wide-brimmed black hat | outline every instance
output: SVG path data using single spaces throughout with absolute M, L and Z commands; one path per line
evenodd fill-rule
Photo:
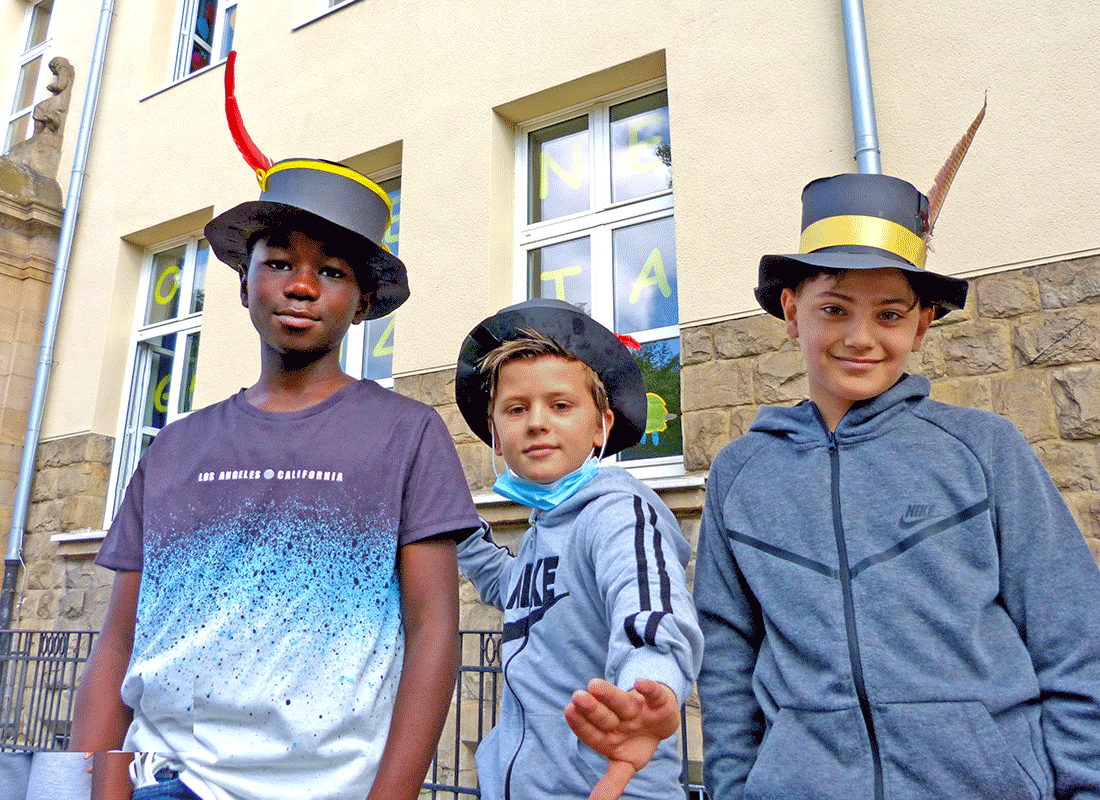
M 488 410 L 490 398 L 488 376 L 480 371 L 480 364 L 488 354 L 505 342 L 527 338 L 530 330 L 545 336 L 592 369 L 603 383 L 615 419 L 603 453 L 610 455 L 638 443 L 645 432 L 647 413 L 647 399 L 640 369 L 631 352 L 616 335 L 572 304 L 553 299 L 533 299 L 506 308 L 479 323 L 464 340 L 460 350 L 456 372 L 456 399 L 462 415 L 473 432 L 486 443 L 492 445 L 492 438 L 488 422 Z
M 904 271 L 923 304 L 933 306 L 936 319 L 966 304 L 967 281 L 933 273 L 925 269 L 926 243 L 925 236 L 929 231 L 929 200 L 912 185 L 900 179 L 880 174 L 842 174 L 809 182 L 802 194 L 802 233 L 799 254 L 766 255 L 761 258 L 756 298 L 764 310 L 781 319 L 785 318 L 780 299 L 783 288 L 793 288 L 816 269 L 867 269 L 895 267 Z
M 287 159 L 259 171 L 261 194 L 258 200 L 242 203 L 221 214 L 205 226 L 205 235 L 218 259 L 240 270 L 248 268 L 247 242 L 257 233 L 267 228 L 305 226 L 308 231 L 331 231 L 333 235 L 349 239 L 354 249 L 361 249 L 362 258 L 351 258 L 362 293 L 370 296 L 368 320 L 386 316 L 410 297 L 405 264 L 386 249 L 383 237 L 390 223 L 392 208 L 388 196 L 376 183 L 348 167 L 337 163 L 313 159 Z

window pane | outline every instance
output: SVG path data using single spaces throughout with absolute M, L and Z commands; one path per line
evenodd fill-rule
M 612 238 L 615 293 L 615 330 L 620 333 L 631 333 L 678 323 L 678 307 L 673 216 L 658 219 L 615 230 Z
M 217 10 L 217 0 L 198 0 L 195 23 L 193 29 L 194 36 L 206 44 L 208 49 L 212 46 Z
M 588 236 L 531 250 L 528 253 L 528 297 L 533 298 L 550 298 L 567 301 L 592 315 L 592 289 L 590 243 Z
M 678 337 L 643 344 L 641 349 L 634 355 L 642 371 L 643 381 L 647 392 L 648 410 L 646 431 L 640 443 L 621 452 L 619 456 L 620 461 L 682 455 L 680 391 L 680 343 Z
M 184 367 L 182 390 L 179 397 L 178 408 L 178 413 L 186 413 L 192 411 L 192 401 L 195 385 L 200 334 L 197 332 L 186 335 L 185 354 L 186 361 Z
M 23 65 L 20 69 L 15 95 L 11 111 L 13 114 L 32 106 L 42 60 L 41 55 Z
M 28 136 L 29 125 L 31 118 L 30 111 L 24 115 L 14 120 L 9 125 L 5 140 L 4 152 L 8 152 L 15 145 L 25 140 Z
M 52 0 L 45 0 L 36 5 L 33 10 L 26 46 L 24 52 L 28 51 L 44 42 L 46 38 L 52 7 Z
M 364 326 L 365 343 L 363 357 L 362 373 L 364 377 L 373 380 L 380 380 L 392 377 L 392 363 L 394 348 L 394 339 L 395 317 L 391 314 L 379 319 L 365 321 Z
M 227 58 L 228 54 L 232 48 L 233 41 L 235 30 L 235 21 L 237 9 L 236 3 L 227 9 L 224 13 L 224 22 L 222 40 L 222 44 L 220 54 L 221 59 Z
M 190 73 L 196 71 L 205 67 L 211 63 L 210 51 L 204 47 L 201 43 L 195 42 L 193 46 L 189 69 Z
M 209 243 L 203 239 L 198 242 L 196 251 L 193 286 L 190 307 L 190 313 L 202 312 L 204 303 L 204 284 L 209 252 Z
M 528 138 L 529 182 L 528 222 L 533 223 L 551 219 L 586 210 L 590 207 L 588 117 L 584 116 L 532 132 Z
M 176 317 L 178 312 L 180 280 L 180 275 L 185 255 L 186 246 L 182 245 L 154 255 L 144 325 L 159 323 Z
M 172 366 L 176 339 L 176 334 L 168 334 L 139 344 L 139 358 L 148 358 L 148 379 L 145 389 L 142 405 L 141 425 L 146 428 L 162 429 L 167 423 L 167 417 Z
M 672 185 L 671 152 L 667 92 L 663 91 L 614 106 L 610 109 L 611 129 L 611 153 L 612 201 L 618 202 L 669 189 Z

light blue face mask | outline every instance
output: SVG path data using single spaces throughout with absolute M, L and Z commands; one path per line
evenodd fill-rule
M 492 489 L 497 493 L 522 505 L 541 510 L 552 509 L 572 496 L 596 476 L 603 449 L 606 445 L 606 430 L 601 419 L 601 427 L 604 431 L 604 444 L 601 448 L 600 457 L 590 456 L 579 468 L 551 483 L 543 484 L 520 477 L 507 467 L 503 473 L 499 473 Z M 490 426 L 491 435 L 493 439 L 493 466 L 496 473 L 495 430 Z

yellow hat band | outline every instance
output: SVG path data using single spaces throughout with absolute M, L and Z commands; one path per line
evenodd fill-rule
M 855 245 L 873 247 L 887 251 L 904 259 L 919 269 L 925 269 L 926 245 L 922 238 L 902 225 L 889 220 L 876 217 L 857 215 L 842 215 L 820 219 L 803 229 L 800 244 L 800 253 L 808 254 L 827 247 Z
M 392 202 L 385 191 L 375 183 L 358 172 L 342 165 L 313 160 L 300 159 L 280 161 L 274 164 L 264 172 L 257 170 L 257 175 L 262 191 L 266 191 L 267 178 L 273 173 L 289 169 L 308 169 L 332 173 L 353 181 L 367 188 L 383 200 L 388 210 L 392 215 Z

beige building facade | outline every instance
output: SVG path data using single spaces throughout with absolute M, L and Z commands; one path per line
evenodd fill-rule
M 251 137 L 270 158 L 318 157 L 346 163 L 382 181 L 399 211 L 389 239 L 408 266 L 412 297 L 393 317 L 348 338 L 347 367 L 437 407 L 449 425 L 481 511 L 511 536 L 522 532 L 526 511 L 492 498 L 490 452 L 465 429 L 453 400 L 453 366 L 463 336 L 479 320 L 534 293 L 568 299 L 642 342 L 657 413 L 631 465 L 667 499 L 694 543 L 707 467 L 720 446 L 745 430 L 760 403 L 797 401 L 804 388 L 796 347 L 752 300 L 760 254 L 797 250 L 801 188 L 813 178 L 856 170 L 840 3 L 811 0 L 797 4 L 610 0 L 600 3 L 468 0 L 116 0 L 72 248 L 26 534 L 15 621 L 25 628 L 97 629 L 102 620 L 111 575 L 90 563 L 144 442 L 170 420 L 251 384 L 258 374 L 258 347 L 232 270 L 209 256 L 200 232 L 210 218 L 259 192 L 230 138 L 223 113 L 224 60 L 229 42 L 237 51 L 236 94 Z M 1061 487 L 1095 553 L 1100 553 L 1100 163 L 1097 155 L 1100 6 L 1054 2 L 915 4 L 883 0 L 864 4 L 883 170 L 925 189 L 988 95 L 989 110 L 937 224 L 929 267 L 974 281 L 967 309 L 937 324 L 912 366 L 934 379 L 936 397 L 1006 413 L 1034 444 Z M 9 139 L 19 137 L 26 109 L 47 96 L 40 72 L 27 89 L 32 59 L 68 58 L 76 74 L 57 180 L 67 191 L 101 8 L 88 0 L 0 0 L 0 50 Z M 464 627 L 497 625 L 464 587 Z M 0 481 L 0 520 L 7 531 L 13 482 Z M 5 341 L 0 353 L 25 363 L 26 345 Z M 5 432 L 4 456 L 17 450 L 19 435 Z M 13 328 L 5 287 L 3 337 Z

